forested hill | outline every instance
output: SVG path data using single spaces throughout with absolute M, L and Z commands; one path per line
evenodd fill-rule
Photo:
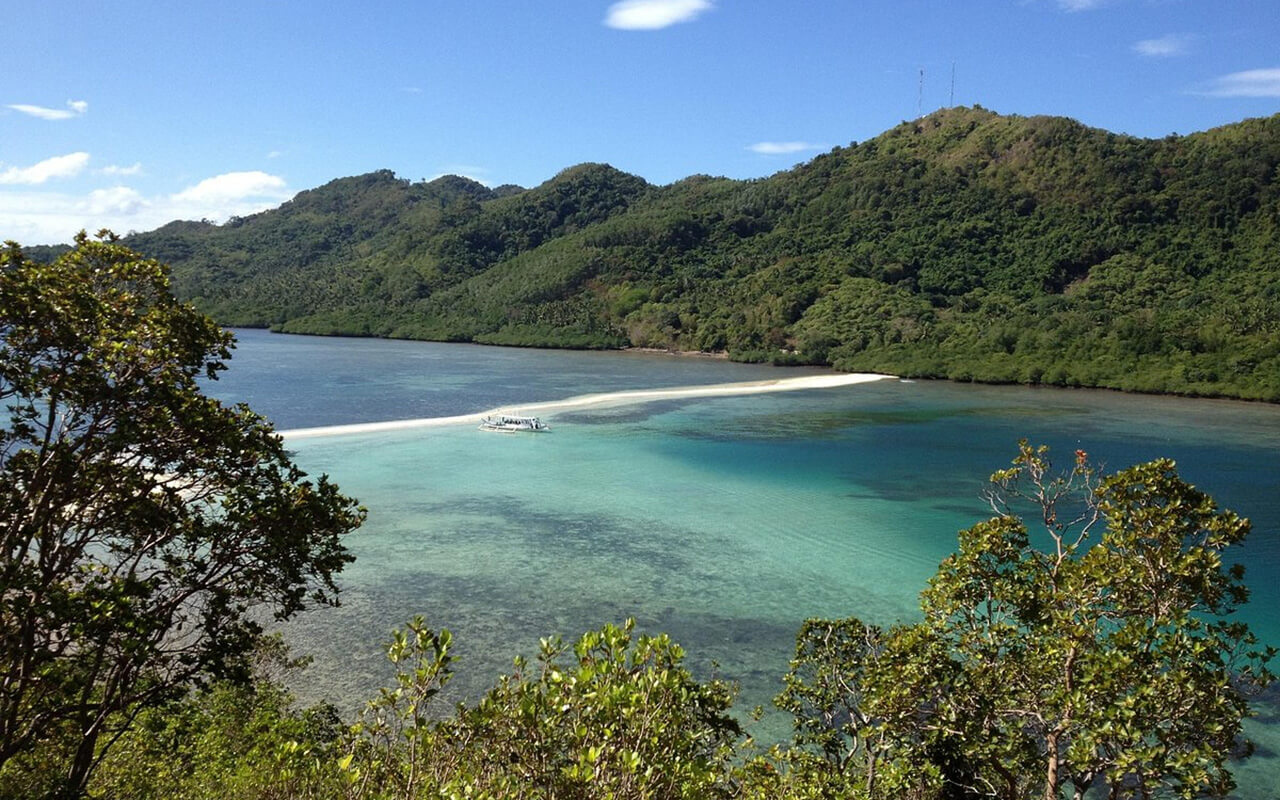
M 1246 121 L 1194 135 L 1149 140 L 1108 133 L 1062 118 L 1001 116 L 985 110 L 956 108 L 938 112 L 766 179 L 743 181 L 695 176 L 661 188 L 602 164 L 574 166 L 534 189 L 492 189 L 456 176 L 416 185 L 385 171 L 334 181 L 267 212 L 220 225 L 177 223 L 127 239 L 131 247 L 173 264 L 176 290 L 224 322 L 308 333 L 343 333 L 543 346 L 604 347 L 627 345 L 727 351 L 732 357 L 966 380 L 1027 382 L 1280 400 L 1280 116 Z

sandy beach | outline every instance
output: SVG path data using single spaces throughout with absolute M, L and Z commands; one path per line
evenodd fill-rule
M 890 379 L 895 376 L 865 373 L 840 373 L 769 380 L 646 390 L 633 390 L 583 395 L 560 400 L 501 407 L 465 415 L 399 420 L 288 430 L 278 432 L 284 439 L 290 440 L 470 424 L 478 424 L 484 417 L 492 415 L 549 416 L 559 412 L 589 408 L 607 408 L 670 399 L 743 395 L 811 389 L 833 388 Z

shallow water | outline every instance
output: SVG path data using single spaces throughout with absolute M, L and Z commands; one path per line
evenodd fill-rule
M 1182 475 L 1255 522 L 1252 538 L 1239 553 L 1255 595 L 1244 616 L 1269 642 L 1280 644 L 1280 431 L 1280 407 L 1135 396 L 1116 393 L 887 381 L 774 395 L 678 400 L 550 416 L 552 434 L 519 436 L 484 434 L 468 426 L 290 441 L 298 462 L 312 473 L 326 472 L 370 509 L 367 525 L 348 541 L 358 560 L 344 573 L 344 607 L 310 614 L 287 627 L 296 649 L 316 656 L 301 693 L 352 708 L 387 677 L 380 646 L 390 629 L 416 614 L 454 632 L 461 664 L 452 697 L 475 697 L 508 668 L 513 654 L 535 652 L 539 637 L 558 632 L 568 639 L 599 624 L 635 616 L 641 629 L 668 632 L 687 649 L 694 670 L 739 681 L 741 709 L 766 704 L 777 691 L 801 621 L 808 616 L 858 616 L 881 624 L 917 617 L 917 594 L 955 544 L 955 532 L 987 516 L 981 497 L 985 476 L 1009 463 L 1019 437 L 1048 444 L 1064 458 L 1079 447 L 1113 469 L 1161 456 L 1175 457 Z M 788 377 L 802 373 L 709 360 L 632 354 L 533 351 L 444 344 L 288 337 L 244 330 L 231 372 L 211 388 L 221 397 L 246 401 L 285 428 L 471 413 L 500 405 L 556 399 L 585 393 Z M 1280 760 L 1266 751 L 1242 769 L 1243 797 L 1269 798 Z M 763 741 L 787 735 L 786 721 L 774 714 L 753 730 Z M 1268 750 L 1280 751 L 1275 721 L 1250 728 Z

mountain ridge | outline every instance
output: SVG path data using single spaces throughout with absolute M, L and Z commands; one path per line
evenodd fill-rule
M 728 352 L 732 357 L 966 380 L 1055 384 L 1280 400 L 1280 238 L 1280 116 L 1252 119 L 1194 134 L 1148 140 L 1088 127 L 1064 117 L 1003 115 L 976 107 L 944 109 L 764 178 L 743 180 L 697 175 L 659 187 L 602 163 L 571 166 L 537 187 L 493 189 L 454 175 L 415 185 L 386 170 L 336 180 L 300 194 L 279 208 L 217 226 L 178 222 L 125 240 L 138 251 L 171 263 L 176 291 L 227 324 L 268 326 L 297 333 L 372 335 L 516 345 L 587 347 L 638 346 Z

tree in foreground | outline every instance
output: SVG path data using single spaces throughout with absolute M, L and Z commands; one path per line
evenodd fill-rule
M 959 551 L 944 561 L 922 597 L 923 623 L 884 631 L 856 620 L 807 622 L 779 704 L 796 714 L 797 739 L 815 750 L 830 776 L 849 792 L 868 797 L 1060 798 L 1064 791 L 1079 799 L 1091 788 L 1111 797 L 1222 796 L 1234 785 L 1225 763 L 1239 744 L 1250 688 L 1269 682 L 1272 648 L 1260 649 L 1247 626 L 1229 617 L 1247 598 L 1241 566 L 1225 566 L 1222 552 L 1244 540 L 1249 524 L 1179 478 L 1171 461 L 1159 460 L 1101 477 L 1079 451 L 1071 470 L 1055 476 L 1045 449 L 1023 445 L 1011 468 L 994 474 L 990 499 L 996 516 L 961 533 Z
M 634 621 L 584 633 L 570 649 L 557 638 L 544 639 L 536 662 L 517 657 L 514 671 L 471 707 L 459 707 L 454 718 L 432 721 L 426 705 L 450 676 L 450 632 L 435 633 L 419 619 L 397 634 L 387 652 L 398 671 L 397 685 L 370 703 L 348 742 L 348 753 L 339 763 L 349 798 L 477 797 L 659 799 L 728 797 L 731 789 L 730 764 L 741 729 L 728 714 L 734 691 L 721 681 L 698 682 L 685 667 L 683 650 L 666 636 L 633 635 Z
M 12 241 L 0 253 L 0 398 L 6 410 L 0 441 L 0 792 L 81 792 L 101 755 L 140 712 L 207 679 L 237 675 L 268 618 L 284 619 L 311 604 L 336 601 L 335 576 L 351 558 L 339 539 L 361 523 L 363 512 L 323 477 L 311 482 L 290 461 L 268 423 L 242 406 L 227 408 L 201 393 L 197 380 L 214 378 L 230 354 L 231 336 L 170 294 L 167 269 L 119 245 L 106 231 L 95 240 L 78 235 L 75 248 L 49 265 L 29 261 Z M 21 783 L 35 775 L 45 776 L 41 785 Z
M 394 633 L 387 654 L 395 669 L 395 681 L 370 700 L 355 725 L 341 726 L 331 706 L 299 710 L 280 682 L 279 669 L 291 664 L 278 647 L 268 647 L 258 661 L 258 679 L 252 686 L 217 685 L 146 713 L 105 759 L 92 788 L 104 796 L 172 800 L 413 800 L 417 798 L 555 798 L 559 800 L 710 800 L 735 796 L 734 747 L 742 732 L 728 713 L 734 691 L 721 680 L 696 681 L 683 664 L 683 650 L 664 635 L 635 635 L 633 621 L 586 632 L 569 647 L 555 637 L 544 639 L 536 659 L 516 658 L 515 669 L 473 705 L 457 705 L 452 715 L 435 704 L 453 672 L 453 639 L 448 630 L 433 630 L 418 617 Z

